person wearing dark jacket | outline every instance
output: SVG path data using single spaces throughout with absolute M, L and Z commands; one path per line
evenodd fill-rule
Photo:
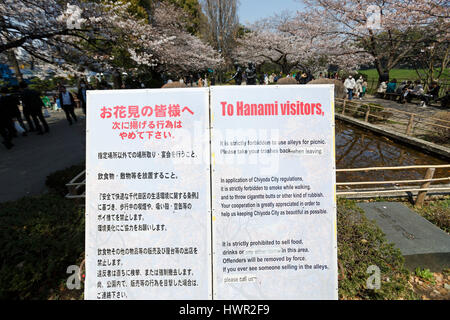
M 39 134 L 41 134 L 49 132 L 49 127 L 42 113 L 42 108 L 45 107 L 40 96 L 38 92 L 28 88 L 27 82 L 21 82 L 20 87 L 22 91 L 21 93 L 21 97 L 23 108 L 24 115 L 30 127 L 30 131 L 35 131 L 34 130 L 33 123 L 36 128 Z M 44 128 L 45 131 L 42 130 L 41 123 Z M 32 124 L 30 117 L 34 120 Z
M 75 106 L 75 102 L 73 97 L 71 93 L 66 90 L 65 86 L 61 86 L 60 89 L 59 100 L 60 98 L 61 107 L 64 111 L 67 119 L 69 123 L 69 125 L 72 125 L 72 119 L 76 122 L 77 122 L 77 118 L 74 111 Z
M 13 129 L 12 131 L 14 136 L 17 136 L 17 131 L 14 125 L 14 120 L 18 121 L 19 125 L 24 129 L 23 136 L 26 136 L 26 127 L 22 119 L 21 113 L 19 109 L 20 100 L 18 96 L 9 92 L 8 87 L 5 86 L 1 88 L 2 100 L 2 115 L 3 115 L 10 119 Z
M 16 133 L 10 111 L 8 107 L 7 97 L 4 95 L 0 95 L 0 135 L 3 139 L 3 143 L 7 149 L 11 149 L 14 145 L 12 143 L 12 139 Z M 2 90 L 2 94 L 5 92 Z
M 86 114 L 86 91 L 89 89 L 84 79 L 81 79 L 78 88 L 77 96 L 79 101 L 80 101 L 82 109 L 83 109 L 83 113 Z
M 431 101 L 437 100 L 439 96 L 440 87 L 437 82 L 433 81 L 431 84 L 430 88 L 428 90 L 427 94 L 424 94 L 420 97 L 421 101 L 421 105 L 422 107 L 426 107 L 430 102 Z

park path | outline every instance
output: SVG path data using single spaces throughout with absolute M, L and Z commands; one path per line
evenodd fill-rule
M 438 106 L 432 106 L 420 107 L 420 105 L 417 101 L 410 103 L 401 104 L 395 101 L 386 99 L 378 98 L 373 95 L 366 95 L 362 100 L 354 99 L 356 101 L 379 104 L 385 107 L 390 108 L 396 109 L 401 111 L 413 113 L 428 117 L 433 117 L 437 112 L 444 111 L 450 111 Z
M 27 137 L 18 137 L 13 140 L 14 147 L 9 150 L 0 145 L 0 202 L 15 200 L 24 196 L 41 194 L 46 191 L 45 180 L 48 175 L 56 171 L 81 162 L 85 160 L 85 119 L 80 118 L 83 114 L 81 109 L 77 108 L 75 112 L 79 120 L 71 126 L 68 124 L 63 111 L 50 111 L 51 117 L 46 119 L 49 124 L 50 132 L 43 135 L 38 135 L 34 132 L 28 133 Z

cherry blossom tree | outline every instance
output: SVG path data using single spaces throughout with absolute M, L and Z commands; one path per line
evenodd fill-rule
M 297 68 L 312 73 L 322 70 L 330 64 L 338 64 L 342 69 L 349 70 L 353 70 L 357 68 L 359 64 L 367 61 L 367 56 L 354 50 L 350 50 L 350 44 L 345 45 L 341 43 L 321 30 L 324 26 L 317 26 L 308 16 L 294 15 L 284 13 L 266 19 L 260 20 L 250 27 L 251 32 L 245 34 L 243 38 L 239 40 L 239 45 L 236 50 L 234 57 L 241 63 L 252 61 L 258 64 L 269 62 L 278 65 L 281 69 L 283 73 L 289 73 L 292 69 Z
M 222 62 L 220 55 L 197 38 L 186 32 L 181 18 L 182 10 L 163 2 L 153 1 L 152 19 L 143 19 L 130 11 L 130 2 L 114 1 L 99 1 L 73 0 L 69 1 L 53 0 L 3 0 L 0 4 L 0 53 L 14 49 L 22 51 L 40 62 L 74 71 L 84 72 L 84 67 L 93 70 L 103 70 L 118 69 L 117 58 L 114 53 L 125 52 L 135 68 L 145 66 L 161 71 L 174 70 L 200 70 Z
M 335 41 L 343 45 L 351 44 L 354 48 L 352 53 L 364 52 L 372 57 L 373 62 L 379 74 L 380 80 L 403 59 L 417 49 L 423 46 L 427 39 L 433 38 L 437 39 L 448 38 L 448 32 L 450 26 L 448 1 L 440 0 L 303 0 L 308 9 L 302 15 L 298 15 L 298 20 L 303 16 L 311 17 L 322 34 L 334 37 Z

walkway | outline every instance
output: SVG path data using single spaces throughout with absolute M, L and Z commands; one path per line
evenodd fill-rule
M 368 95 L 361 100 L 355 99 L 351 100 L 357 104 L 372 103 L 383 106 L 384 108 L 395 109 L 403 112 L 396 113 L 395 111 L 386 110 L 388 115 L 387 121 L 382 121 L 372 122 L 379 119 L 382 114 L 374 114 L 378 109 L 373 107 L 368 121 L 374 125 L 372 126 L 364 120 L 364 112 L 359 112 L 358 115 L 363 128 L 367 126 L 369 130 L 376 128 L 383 130 L 400 134 L 399 141 L 410 144 L 408 137 L 416 138 L 425 144 L 435 144 L 438 149 L 441 147 L 446 149 L 443 153 L 437 152 L 442 156 L 447 157 L 450 149 L 450 141 L 443 138 L 440 126 L 449 124 L 435 120 L 442 117 L 436 113 L 445 111 L 450 112 L 450 110 L 445 110 L 440 107 L 432 106 L 421 107 L 415 103 L 409 103 L 401 104 L 395 101 L 378 98 L 372 95 Z M 354 104 L 349 104 L 346 108 L 345 116 L 350 116 L 353 118 L 356 108 Z M 433 152 L 434 147 L 429 148 L 425 146 L 426 150 Z M 414 142 L 411 144 L 421 148 L 421 145 Z M 341 111 L 337 111 L 336 115 L 340 117 Z M 415 114 L 413 120 L 410 114 Z M 342 106 L 341 99 L 338 106 Z M 388 134 L 389 138 L 394 136 Z M 377 133 L 381 133 L 376 130 Z
M 445 110 L 440 107 L 432 106 L 420 107 L 419 103 L 409 103 L 401 104 L 396 101 L 378 98 L 372 95 L 366 95 L 362 100 L 354 99 L 355 101 L 359 101 L 379 104 L 385 107 L 391 108 L 407 112 L 414 113 L 428 117 L 432 117 L 435 113 Z
M 368 203 L 358 203 L 358 206 L 364 210 L 368 219 L 375 220 L 376 223 L 386 235 L 387 240 L 400 250 L 405 259 L 405 266 L 412 271 L 417 267 L 428 268 L 433 271 L 441 271 L 445 268 L 450 267 L 450 235 L 445 232 L 416 213 L 402 204 L 397 202 L 372 202 Z
M 85 119 L 81 119 L 73 125 L 69 126 L 63 111 L 58 112 L 54 111 L 50 111 L 51 117 L 46 119 L 50 127 L 50 132 L 43 135 L 38 135 L 34 132 L 28 133 L 28 137 L 18 137 L 13 140 L 14 146 L 10 151 L 0 144 L 0 202 L 15 200 L 24 196 L 40 194 L 46 191 L 45 180 L 48 175 L 56 171 L 81 162 L 85 159 Z M 81 108 L 77 108 L 75 111 L 78 117 L 83 115 Z

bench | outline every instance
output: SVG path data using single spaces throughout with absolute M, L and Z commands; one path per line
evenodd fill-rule
M 397 93 L 385 93 L 385 95 L 384 99 L 392 100 L 396 101 L 400 98 L 401 94 Z
M 396 101 L 402 95 L 398 93 L 394 93 L 378 92 L 377 91 L 376 96 L 383 99 L 392 100 Z
M 441 101 L 445 96 L 445 95 L 438 98 L 432 100 L 427 104 L 428 106 L 439 107 L 446 107 L 444 106 L 443 106 Z M 412 101 L 416 101 L 420 102 L 423 101 L 419 98 L 415 96 L 410 100 Z

